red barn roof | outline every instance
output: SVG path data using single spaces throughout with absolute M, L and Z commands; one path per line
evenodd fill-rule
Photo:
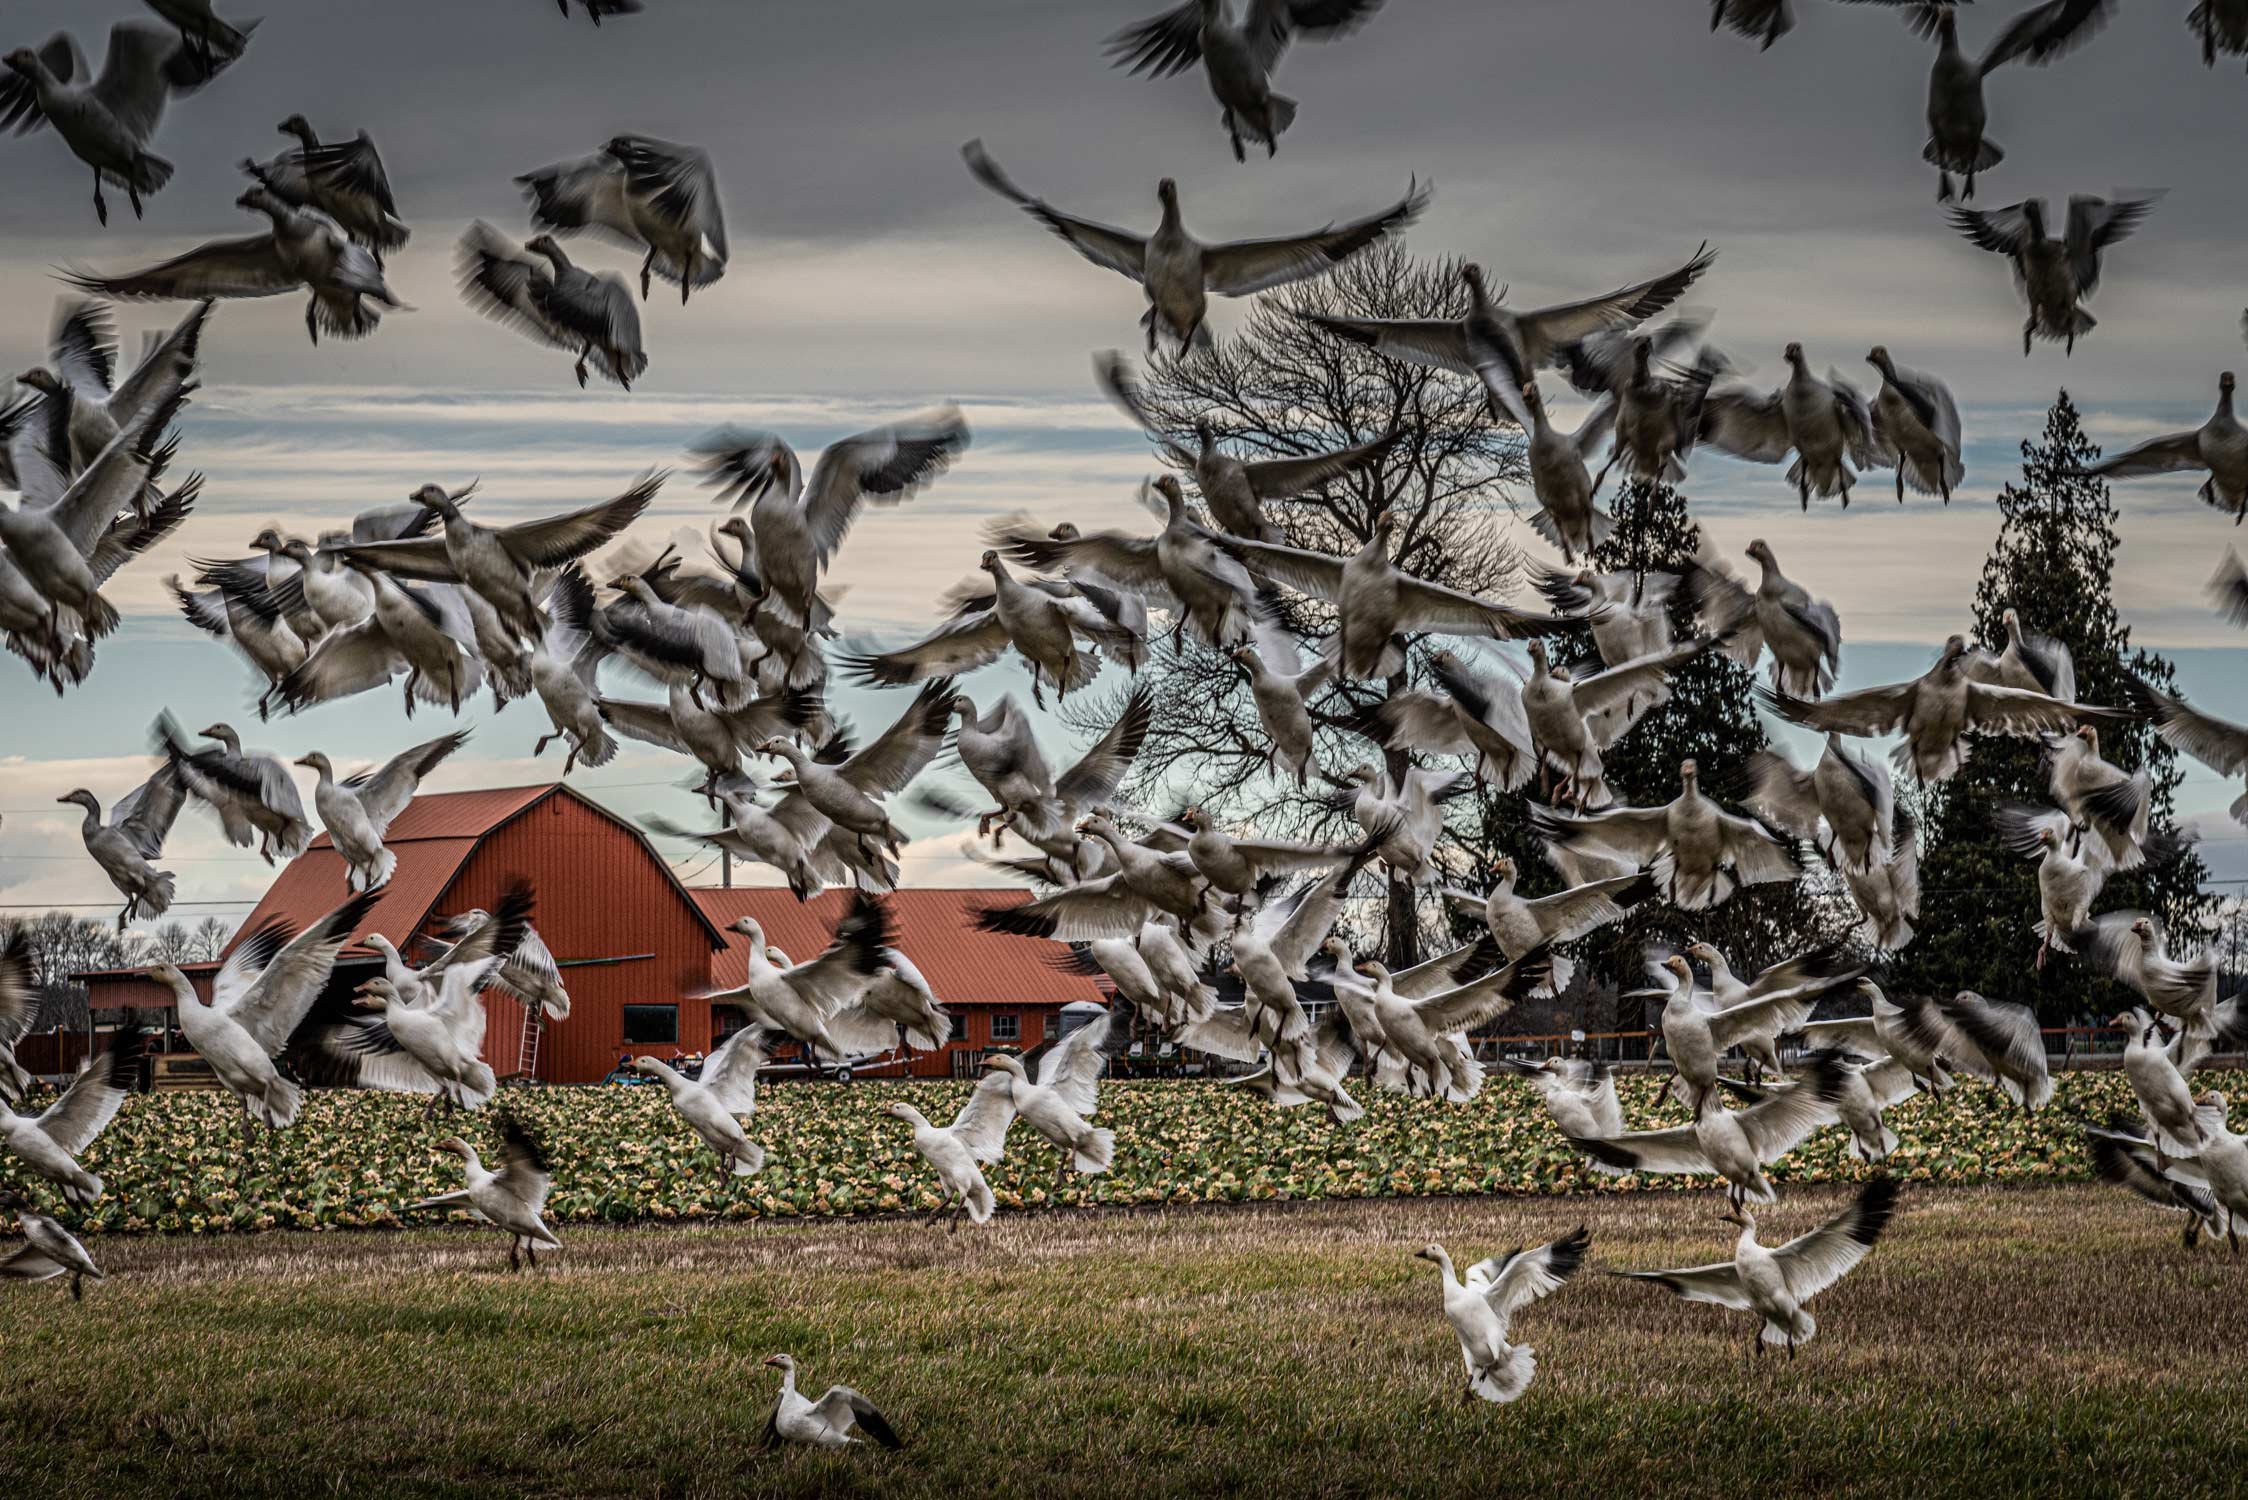
M 983 931 L 973 924 L 973 912 L 984 905 L 1014 905 L 1031 899 L 1026 891 L 997 889 L 908 888 L 885 895 L 898 930 L 897 948 L 909 957 L 944 1003 L 1011 1005 L 1062 1005 L 1077 1001 L 1105 1002 L 1106 997 L 1093 978 L 1056 969 L 1051 960 L 1067 951 L 1062 944 Z M 852 894 L 834 889 L 802 904 L 780 887 L 702 888 L 689 891 L 708 918 L 722 928 L 747 915 L 761 924 L 768 942 L 801 963 L 824 949 Z M 712 979 L 721 987 L 741 984 L 746 971 L 746 937 L 727 931 L 728 948 L 713 958 Z

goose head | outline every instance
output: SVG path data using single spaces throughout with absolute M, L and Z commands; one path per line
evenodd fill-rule
M 9 70 L 35 83 L 53 83 L 53 78 L 33 48 L 17 48 L 0 57 L 0 64 L 4 64 Z
M 1433 1242 L 1414 1252 L 1414 1258 L 1432 1262 L 1449 1271 L 1451 1263 L 1448 1253 L 1442 1245 Z
M 977 717 L 977 708 L 972 698 L 965 694 L 955 694 L 949 699 L 948 706 L 949 712 L 966 723 L 972 723 Z
M 1885 378 L 1894 380 L 1894 367 L 1890 355 L 1885 346 L 1875 345 L 1866 356 L 1866 361 L 1882 373 Z
M 2079 727 L 2075 732 L 2075 737 L 2085 745 L 2088 753 L 2097 756 L 2099 749 L 2099 738 L 2097 728 L 2089 723 Z
M 1676 977 L 1683 985 L 1691 987 L 1694 977 L 1690 963 L 1683 955 L 1673 954 L 1665 959 L 1662 966 Z
M 986 1072 L 995 1071 L 1005 1072 L 1018 1079 L 1027 1080 L 1028 1075 L 1021 1061 L 1011 1054 L 996 1054 L 986 1058 L 983 1067 Z
M 1492 863 L 1492 875 L 1497 888 L 1503 890 L 1511 889 L 1518 876 L 1518 867 L 1510 856 L 1500 855 Z
M 1751 1238 L 1755 1235 L 1756 1225 L 1755 1215 L 1743 1205 L 1730 1209 L 1719 1217 L 1720 1221 L 1738 1226 L 1742 1231 L 1743 1238 Z
M 287 553 L 292 541 L 284 537 L 277 527 L 269 525 L 260 530 L 253 538 L 250 544 L 252 548 L 265 553 Z
M 1799 342 L 1791 341 L 1783 348 L 1783 358 L 1793 368 L 1800 370 L 1806 365 L 1803 347 Z
M 565 253 L 555 238 L 550 234 L 542 234 L 525 243 L 525 250 L 546 257 L 558 270 L 569 264 Z
M 314 751 L 297 758 L 292 764 L 306 767 L 313 770 L 324 780 L 333 780 L 333 767 L 329 758 L 324 752 Z
M 740 934 L 748 938 L 752 949 L 762 949 L 764 945 L 764 934 L 761 926 L 755 919 L 745 916 L 730 924 L 727 930 Z
M 148 977 L 171 988 L 177 996 L 193 997 L 193 990 L 182 970 L 172 960 L 164 959 L 149 966 L 145 971 Z
M 1368 958 L 1358 960 L 1353 966 L 1356 972 L 1379 985 L 1391 980 L 1391 972 L 1387 965 L 1379 960 Z
M 293 560 L 302 568 L 310 568 L 313 558 L 313 548 L 301 538 L 294 538 L 280 543 L 276 549 L 280 554 Z
M 643 1055 L 634 1058 L 630 1066 L 635 1071 L 647 1076 L 655 1076 L 666 1066 L 651 1056 Z
M 383 1009 L 400 998 L 395 987 L 387 977 L 377 976 L 364 981 L 352 995 L 352 1004 L 360 1008 L 371 1009 Z
M 1171 513 L 1175 517 L 1183 511 L 1185 504 L 1183 490 L 1177 478 L 1169 473 L 1156 478 L 1153 482 L 1154 489 L 1163 496 Z
M 1197 417 L 1194 424 L 1194 429 L 1201 447 L 1206 454 L 1216 449 L 1216 436 L 1215 425 L 1207 415 Z
M 54 800 L 61 804 L 73 804 L 81 806 L 90 816 L 96 819 L 100 818 L 100 808 L 97 800 L 90 790 L 79 787 Z
M 1179 197 L 1177 184 L 1174 178 L 1166 177 L 1159 180 L 1157 187 L 1157 193 L 1166 217 L 1175 218 L 1179 211 Z
M 216 741 L 224 745 L 230 753 L 239 754 L 241 749 L 241 742 L 238 735 L 231 726 L 223 722 L 218 722 L 200 731 L 200 737 Z
M 319 143 L 316 133 L 306 117 L 300 113 L 293 113 L 275 127 L 278 133 L 295 137 L 308 149 L 317 147 Z
M 1631 341 L 1631 352 L 1633 373 L 1637 378 L 1644 379 L 1650 374 L 1653 354 L 1653 339 L 1641 334 Z
M 2038 841 L 2041 847 L 2048 850 L 2057 851 L 2061 848 L 2063 841 L 2060 833 L 2057 829 L 2047 826 L 2039 831 Z
M 2154 926 L 2151 919 L 2142 916 L 2133 922 L 2129 931 L 2145 947 L 2151 950 L 2156 945 L 2156 936 Z
M 477 1153 L 471 1145 L 458 1136 L 445 1138 L 435 1143 L 432 1148 L 434 1154 L 450 1154 L 467 1161 L 477 1160 Z
M 1679 768 L 1679 777 L 1683 793 L 1692 793 L 1696 788 L 1698 777 L 1698 765 L 1695 759 L 1690 757 L 1681 761 Z
M 2046 238 L 2046 209 L 2044 199 L 2033 199 L 2025 200 L 2019 207 L 2032 239 L 2041 240 Z M 1947 13 L 1945 25 L 1950 26 L 1950 19 Z
M 460 516 L 460 502 L 468 497 L 477 488 L 474 481 L 457 491 L 447 491 L 443 486 L 433 483 L 425 483 L 408 497 L 410 502 L 420 505 L 449 521 Z
M 1746 556 L 1768 568 L 1777 569 L 1776 559 L 1768 543 L 1762 538 L 1752 539 L 1745 551 Z
M 1260 663 L 1261 659 L 1253 646 L 1245 643 L 1234 648 L 1229 654 L 1232 661 L 1253 672 Z
M 236 206 L 246 210 L 265 214 L 277 221 L 291 212 L 290 207 L 264 186 L 254 186 L 237 196 Z
M 978 565 L 980 570 L 986 572 L 996 579 L 1007 576 L 1000 554 L 995 550 L 987 549 L 981 554 Z
M 43 367 L 34 367 L 21 373 L 17 378 L 20 383 L 59 398 L 65 395 L 65 389 L 57 376 Z
M 776 1368 L 787 1374 L 793 1375 L 797 1368 L 796 1361 L 789 1354 L 781 1353 L 767 1357 L 762 1363 L 765 1367 Z
M 1542 675 L 1551 671 L 1551 664 L 1545 644 L 1542 639 L 1534 637 L 1527 642 L 1528 652 L 1535 672 Z
M 1686 955 L 1714 967 L 1723 961 L 1713 946 L 1705 941 L 1697 941 L 1688 945 L 1685 950 Z
M 2220 1111 L 2226 1110 L 2228 1103 L 2227 1097 L 2221 1090 L 2205 1090 L 2196 1100 L 2197 1104 L 2206 1107 L 2212 1107 Z
M 1200 831 L 1208 826 L 1208 819 L 1203 809 L 1198 806 L 1191 806 L 1179 812 L 1177 820 L 1181 825 L 1193 831 Z
M 1483 309 L 1503 300 L 1505 293 L 1503 288 L 1497 297 L 1490 296 L 1483 268 L 1477 263 L 1470 262 L 1463 265 L 1459 273 L 1477 309 Z
M 1966 656 L 1969 648 L 1965 637 L 1956 633 L 1948 637 L 1939 659 L 1938 667 L 1948 667 L 1955 664 Z
M 2220 374 L 2218 385 L 2221 398 L 2229 402 L 2234 393 L 2236 383 L 2234 373 L 2230 371 L 2225 371 Z

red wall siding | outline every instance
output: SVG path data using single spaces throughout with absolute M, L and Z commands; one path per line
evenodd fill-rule
M 528 878 L 536 892 L 535 925 L 554 951 L 573 1004 L 567 1021 L 546 1023 L 535 1074 L 541 1079 L 561 1083 L 597 1082 L 624 1052 L 622 1007 L 628 1002 L 679 1005 L 679 1044 L 630 1048 L 659 1056 L 709 1049 L 710 1007 L 683 999 L 689 991 L 708 987 L 713 945 L 706 928 L 645 845 L 610 819 L 568 796 L 549 796 L 488 836 L 448 888 L 438 908 L 441 913 L 493 906 L 512 877 Z M 522 1008 L 504 997 L 489 998 L 485 1057 L 502 1075 L 516 1070 Z M 572 968 L 571 960 L 624 958 L 649 954 L 629 962 Z

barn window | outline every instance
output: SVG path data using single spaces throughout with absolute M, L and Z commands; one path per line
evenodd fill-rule
M 993 1041 L 1011 1041 L 1019 1039 L 1021 1033 L 1019 1016 L 1012 1014 L 993 1014 L 990 1019 L 990 1034 Z
M 675 1044 L 678 1040 L 678 1006 L 674 1004 L 628 1004 L 623 1006 L 623 1040 L 629 1043 L 656 1043 Z

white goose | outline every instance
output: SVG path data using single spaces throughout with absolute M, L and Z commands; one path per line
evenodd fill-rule
M 698 148 L 635 135 L 614 136 L 600 151 L 516 177 L 531 204 L 534 224 L 565 232 L 592 230 L 648 249 L 639 275 L 643 300 L 649 295 L 653 275 L 680 286 L 683 306 L 694 289 L 712 284 L 726 273 L 729 251 L 715 171 L 707 154 Z M 613 0 L 596 0 L 604 9 L 613 8 Z
M 57 1100 L 37 1116 L 19 1115 L 12 1108 L 0 1107 L 0 1143 L 34 1174 L 60 1187 L 69 1203 L 80 1207 L 98 1200 L 104 1191 L 104 1179 L 81 1166 L 77 1159 L 114 1119 L 131 1084 L 126 1071 L 138 1060 L 125 1049 L 114 1048 L 87 1060 Z
M 934 1125 L 912 1103 L 892 1102 L 886 1112 L 913 1125 L 913 1146 L 937 1174 L 941 1189 L 938 1212 L 951 1200 L 951 1225 L 963 1211 L 974 1224 L 987 1223 L 996 1209 L 996 1199 L 981 1171 L 981 1163 L 998 1160 L 1003 1153 L 1005 1135 L 1014 1118 L 1014 1079 L 1004 1072 L 993 1071 L 981 1078 L 949 1126 Z
M 1627 1129 L 1616 1090 L 1613 1071 L 1605 1064 L 1594 1060 L 1550 1057 L 1539 1063 L 1507 1059 L 1501 1065 L 1540 1094 L 1550 1115 L 1565 1135 L 1576 1138 L 1601 1138 L 1622 1135 Z
M 338 781 L 328 755 L 315 751 L 294 762 L 313 770 L 318 778 L 314 794 L 314 807 L 336 850 L 348 866 L 347 883 L 352 891 L 372 890 L 387 884 L 396 868 L 397 857 L 383 842 L 386 831 L 415 795 L 422 779 L 466 742 L 467 732 L 457 731 L 403 751 L 375 770 Z
M 1774 1248 L 1758 1243 L 1754 1216 L 1742 1210 L 1723 1217 L 1741 1228 L 1732 1259 L 1703 1266 L 1673 1270 L 1613 1273 L 1663 1286 L 1684 1300 L 1706 1302 L 1753 1313 L 1762 1324 L 1750 1348 L 1759 1357 L 1765 1344 L 1784 1345 L 1792 1359 L 1796 1346 L 1813 1338 L 1818 1324 L 1803 1305 L 1854 1269 L 1880 1237 L 1894 1211 L 1898 1189 L 1895 1179 L 1883 1177 L 1871 1181 L 1853 1204 L 1817 1229 Z
M 1744 1110 L 1728 1110 L 1707 1094 L 1692 1123 L 1658 1130 L 1626 1132 L 1618 1136 L 1573 1138 L 1570 1143 L 1590 1158 L 1595 1170 L 1612 1175 L 1653 1174 L 1716 1174 L 1729 1184 L 1728 1200 L 1736 1209 L 1746 1201 L 1773 1202 L 1779 1196 L 1763 1168 L 1788 1154 L 1815 1132 L 1839 1119 L 1829 1096 L 1837 1091 L 1830 1075 L 1840 1066 L 1831 1057 L 1813 1065 L 1800 1081 L 1770 1090 Z
M 1037 1078 L 1033 1080 L 1019 1058 L 1004 1053 L 988 1057 L 983 1066 L 1010 1079 L 1010 1100 L 1017 1116 L 1057 1149 L 1057 1180 L 1065 1179 L 1071 1168 L 1088 1175 L 1107 1172 L 1114 1156 L 1114 1138 L 1111 1130 L 1091 1125 L 1088 1118 L 1098 1110 L 1098 1080 L 1106 1065 L 1105 1047 L 1112 1021 L 1104 1016 L 1081 1027 L 1056 1044 L 1043 1057 Z
M 2085 472 L 2094 477 L 2132 478 L 2172 472 L 2206 472 L 2209 476 L 2198 492 L 2205 503 L 2234 515 L 2236 526 L 2248 512 L 2248 431 L 2234 414 L 2235 376 L 2229 370 L 2220 375 L 2217 405 L 2211 416 L 2198 428 L 2153 439 L 2089 465 Z
M 86 851 L 127 902 L 116 920 L 119 932 L 133 918 L 162 916 L 174 899 L 174 875 L 153 867 L 185 798 L 185 786 L 177 769 L 169 762 L 113 806 L 106 824 L 101 820 L 99 804 L 92 792 L 82 788 L 69 792 L 57 802 L 78 805 L 85 811 L 80 834 Z
M 223 721 L 201 731 L 201 737 L 217 743 L 201 748 L 188 748 L 179 727 L 168 712 L 159 716 L 156 727 L 159 746 L 188 792 L 211 808 L 218 816 L 229 843 L 241 848 L 256 846 L 267 864 L 292 860 L 304 851 L 312 836 L 299 793 L 285 766 L 271 755 L 244 751 L 239 735 Z
M 1839 618 L 1830 602 L 1814 599 L 1807 590 L 1782 574 L 1771 547 L 1762 539 L 1755 539 L 1745 553 L 1760 564 L 1760 580 L 1754 591 L 1747 588 L 1714 556 L 1699 557 L 1689 568 L 1685 578 L 1704 632 L 1721 640 L 1729 656 L 1752 668 L 1764 650 L 1772 654 L 1772 683 L 1797 697 L 1818 698 L 1833 682 L 1841 644 Z
M 1872 468 L 1882 461 L 1875 447 L 1872 413 L 1860 392 L 1831 368 L 1824 382 L 1811 373 L 1801 344 L 1790 342 L 1783 352 L 1791 374 L 1778 390 L 1765 394 L 1735 387 L 1711 392 L 1703 407 L 1701 441 L 1748 462 L 1777 463 L 1795 453 L 1786 477 L 1798 491 L 1802 508 L 1807 511 L 1810 497 L 1838 497 L 1846 509 L 1858 469 Z
M 69 1276 L 72 1300 L 82 1302 L 84 1279 L 107 1279 L 76 1238 L 56 1220 L 34 1210 L 30 1203 L 14 1191 L 0 1191 L 0 1207 L 16 1214 L 26 1243 L 0 1260 L 0 1279 L 39 1282 Z
M 1907 483 L 1921 493 L 1938 494 L 1947 505 L 1964 476 L 1960 414 L 1950 390 L 1935 377 L 1896 366 L 1884 346 L 1875 346 L 1866 358 L 1882 375 L 1883 382 L 1871 405 L 1871 439 L 1879 462 L 1895 468 L 1897 500 L 1902 504 Z
M 830 1032 L 829 1019 L 851 1004 L 886 961 L 881 928 L 855 912 L 847 912 L 838 922 L 828 947 L 812 961 L 791 965 L 782 951 L 768 946 L 762 925 L 750 917 L 740 918 L 728 928 L 748 938 L 745 980 L 740 986 L 701 993 L 697 998 L 737 1006 L 755 1022 L 796 1039 L 811 1055 L 839 1064 L 851 1055 L 850 1048 Z
M 791 1355 L 775 1354 L 763 1363 L 783 1371 L 783 1383 L 768 1423 L 763 1448 L 783 1440 L 823 1447 L 844 1447 L 856 1441 L 851 1434 L 856 1427 L 887 1449 L 900 1449 L 902 1442 L 881 1412 L 865 1397 L 847 1386 L 833 1385 L 815 1402 L 796 1391 L 797 1363 Z
M 1492 886 L 1481 898 L 1465 891 L 1449 890 L 1445 893 L 1455 909 L 1479 914 L 1503 954 L 1516 958 L 1537 947 L 1573 941 L 1624 917 L 1631 909 L 1655 894 L 1655 883 L 1641 872 L 1585 883 L 1532 899 L 1517 894 L 1518 867 L 1512 858 L 1501 855 L 1491 863 Z M 1574 971 L 1573 960 L 1557 955 L 1552 960 L 1551 991 L 1566 990 Z
M 676 1111 L 719 1158 L 722 1171 L 735 1176 L 750 1176 L 762 1170 L 767 1156 L 762 1146 L 747 1139 L 740 1117 L 754 1113 L 756 1074 L 768 1058 L 762 1029 L 754 1024 L 741 1027 L 708 1056 L 697 1078 L 690 1079 L 668 1063 L 648 1055 L 634 1059 L 633 1069 L 664 1084 Z
M 1717 907 L 1742 887 L 1796 879 L 1801 865 L 1790 842 L 1757 821 L 1728 813 L 1700 792 L 1696 761 L 1680 762 L 1680 795 L 1668 805 L 1651 808 L 1620 807 L 1572 817 L 1539 805 L 1531 808 L 1532 828 L 1563 858 L 1584 853 L 1626 868 L 1649 869 L 1671 903 L 1690 911 Z
M 34 1081 L 31 1074 L 14 1058 L 14 1047 L 29 1030 L 40 1006 L 40 997 L 34 985 L 35 970 L 29 926 L 17 923 L 0 941 L 0 1095 L 13 1102 L 22 1098 Z
M 2041 970 L 2051 952 L 2070 953 L 2076 933 L 2091 921 L 2091 908 L 2101 892 L 2111 868 L 2105 842 L 2084 837 L 2084 831 L 2060 810 L 2007 803 L 1998 809 L 1996 821 L 2000 838 L 2016 855 L 2039 860 L 2040 917 L 2034 928 L 2041 940 L 2035 966 Z
M 543 1223 L 543 1210 L 551 1185 L 550 1168 L 537 1134 L 512 1114 L 500 1113 L 496 1122 L 502 1141 L 498 1169 L 485 1168 L 475 1147 L 457 1136 L 438 1142 L 435 1151 L 462 1159 L 465 1179 L 465 1188 L 414 1202 L 409 1209 L 462 1209 L 510 1234 L 510 1271 L 520 1271 L 524 1256 L 535 1270 L 538 1246 L 559 1247 L 562 1241 Z
M 1535 1351 L 1530 1346 L 1509 1343 L 1511 1317 L 1524 1306 L 1552 1294 L 1579 1271 L 1590 1243 L 1589 1233 L 1581 1226 L 1566 1236 L 1532 1250 L 1516 1250 L 1472 1264 L 1462 1280 L 1443 1245 L 1432 1243 L 1414 1254 L 1437 1265 L 1441 1279 L 1443 1313 L 1459 1342 L 1468 1377 L 1462 1399 L 1476 1397 L 1499 1404 L 1519 1399 L 1536 1375 Z

